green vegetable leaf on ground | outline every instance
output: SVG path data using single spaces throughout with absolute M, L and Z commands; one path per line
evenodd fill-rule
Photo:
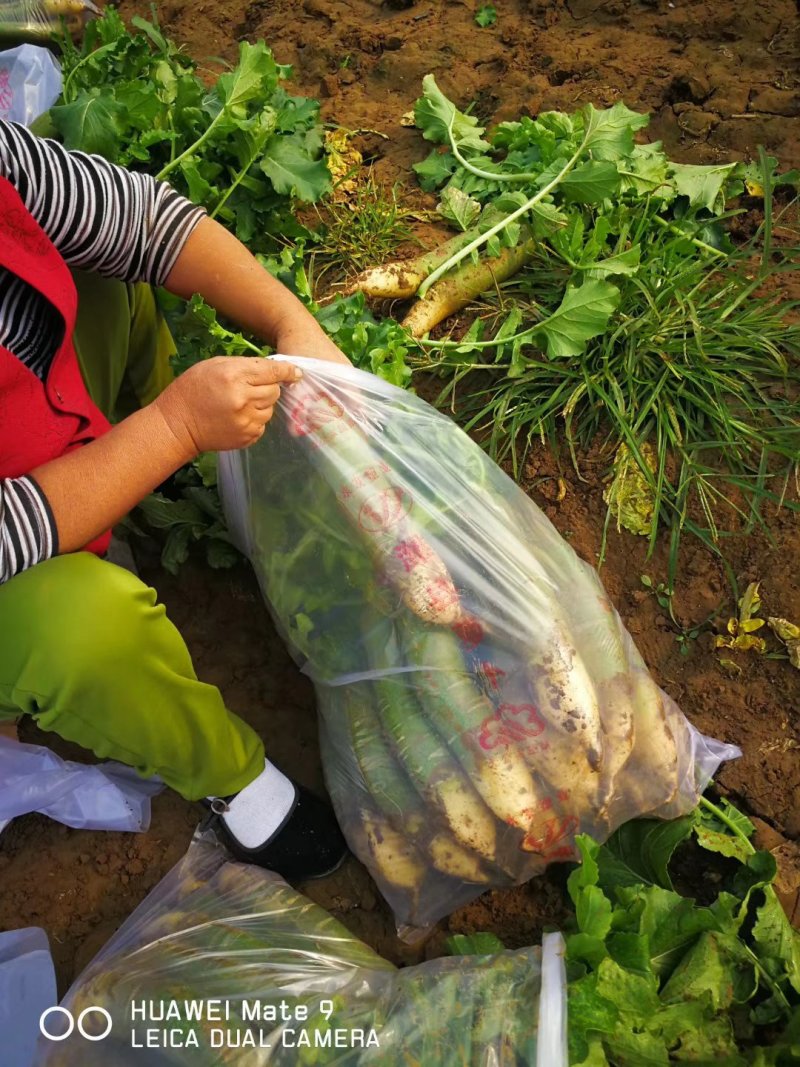
M 484 128 L 478 125 L 478 121 L 475 117 L 459 111 L 455 106 L 439 89 L 433 75 L 429 74 L 423 78 L 423 95 L 415 104 L 414 115 L 417 126 L 421 129 L 424 138 L 442 144 L 449 144 L 451 135 L 461 149 L 481 153 L 488 151 L 491 146 L 483 137 Z
M 270 179 L 277 193 L 307 201 L 317 201 L 330 187 L 330 175 L 324 160 L 319 157 L 320 147 L 313 136 L 299 135 L 274 137 L 266 145 L 260 167 Z
M 574 356 L 582 352 L 586 341 L 603 332 L 619 300 L 619 290 L 608 282 L 591 280 L 567 289 L 560 305 L 549 317 L 536 326 L 536 332 L 543 335 L 546 343 L 547 355 L 551 358 Z
M 771 886 L 777 870 L 772 855 L 755 851 L 749 840 L 753 828 L 746 816 L 725 800 L 716 804 L 704 799 L 698 810 L 674 822 L 636 821 L 623 826 L 602 847 L 585 837 L 577 838 L 583 861 L 569 877 L 568 888 L 575 905 L 575 931 L 567 935 L 570 1063 L 632 1067 L 683 1062 L 737 1066 L 793 1063 L 791 1048 L 797 1044 L 800 997 L 800 937 L 791 927 Z M 724 872 L 716 899 L 704 906 L 672 889 L 671 861 L 682 849 L 710 846 L 719 857 Z M 774 1027 L 786 1027 L 777 1045 Z M 722 838 L 739 842 L 734 848 L 720 842 Z
M 466 231 L 476 222 L 481 211 L 481 204 L 454 186 L 445 189 L 437 209 L 440 215 L 446 220 L 454 223 L 461 231 Z
M 487 4 L 480 7 L 475 14 L 475 23 L 482 28 L 493 26 L 497 19 L 497 11 L 493 4 Z

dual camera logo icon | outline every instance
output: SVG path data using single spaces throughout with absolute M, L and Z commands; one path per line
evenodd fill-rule
M 88 1041 L 100 1041 L 107 1037 L 112 1028 L 112 1017 L 105 1008 L 98 1006 L 89 1006 L 82 1010 L 77 1018 L 67 1009 L 60 1006 L 54 1006 L 45 1010 L 40 1017 L 39 1026 L 42 1035 L 50 1041 L 62 1041 L 69 1037 L 77 1027 L 78 1033 Z M 91 1018 L 94 1014 L 103 1017 L 99 1020 Z M 58 1018 L 51 1019 L 52 1015 Z

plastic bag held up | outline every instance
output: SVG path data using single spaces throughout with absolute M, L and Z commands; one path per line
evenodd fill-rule
M 304 380 L 283 390 L 275 418 L 256 447 L 221 457 L 221 484 L 229 524 L 255 568 L 268 605 L 294 656 L 314 681 L 319 705 L 323 763 L 331 798 L 351 847 L 373 875 L 401 925 L 426 926 L 491 887 L 522 883 L 555 861 L 576 859 L 574 836 L 581 831 L 603 841 L 619 824 L 638 816 L 675 817 L 691 809 L 721 760 L 739 751 L 702 737 L 653 681 L 593 569 L 580 559 L 531 500 L 453 422 L 416 397 L 356 369 L 295 358 Z
M 347 931 L 337 920 L 268 871 L 230 861 L 221 846 L 198 838 L 184 857 L 110 940 L 69 991 L 62 1005 L 76 1016 L 89 1005 L 105 1009 L 112 1021 L 107 1038 L 92 1042 L 74 1033 L 61 1042 L 40 1041 L 38 1067 L 106 1067 L 112 1063 L 146 1067 L 205 1067 L 315 1064 L 319 1067 L 381 1067 L 410 1063 L 451 1067 L 566 1067 L 565 1015 L 566 989 L 560 935 L 549 935 L 544 946 L 486 955 L 445 958 L 398 970 Z M 108 1027 L 108 1019 L 96 1012 L 87 1016 L 87 1026 Z M 179 1036 L 147 1044 L 146 1031 Z M 159 1021 L 159 1013 L 170 1009 L 169 1021 Z

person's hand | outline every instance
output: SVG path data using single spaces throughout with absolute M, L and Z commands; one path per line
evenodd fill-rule
M 280 384 L 299 381 L 303 373 L 290 363 L 251 357 L 220 356 L 196 364 L 174 381 L 153 403 L 185 451 L 188 459 L 202 452 L 230 450 L 249 447 L 262 436 L 280 395 Z
M 303 356 L 352 366 L 351 361 L 330 339 L 309 315 L 307 319 L 299 317 L 278 332 L 275 345 L 278 354 Z

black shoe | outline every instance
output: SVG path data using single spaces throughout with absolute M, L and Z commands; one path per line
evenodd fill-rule
M 349 851 L 331 806 L 301 785 L 296 783 L 295 803 L 283 822 L 265 844 L 256 849 L 245 848 L 230 831 L 223 818 L 224 808 L 217 806 L 226 802 L 214 801 L 210 804 L 214 813 L 210 823 L 211 827 L 236 858 L 242 862 L 254 864 L 278 873 L 288 881 L 298 882 L 329 875 L 341 865 Z

